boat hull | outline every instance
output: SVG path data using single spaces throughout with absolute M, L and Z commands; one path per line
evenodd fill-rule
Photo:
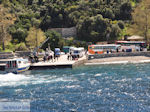
M 30 66 L 27 66 L 25 67 L 12 69 L 8 69 L 7 68 L 6 73 L 11 73 L 18 74 L 24 72 L 28 70 Z
M 28 70 L 30 66 L 26 66 L 28 67 L 18 68 L 16 71 L 12 72 L 16 74 L 27 71 Z

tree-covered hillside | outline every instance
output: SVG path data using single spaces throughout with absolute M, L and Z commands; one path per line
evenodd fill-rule
M 30 33 L 33 28 L 36 31 L 34 32 L 39 31 L 46 34 L 50 28 L 63 28 L 76 26 L 77 30 L 77 39 L 80 40 L 91 42 L 95 43 L 99 41 L 110 41 L 115 40 L 124 35 L 125 25 L 130 22 L 132 18 L 131 14 L 136 2 L 138 2 L 141 0 L 0 0 L 1 7 L 8 9 L 10 14 L 15 15 L 16 20 L 15 18 L 14 24 L 9 25 L 9 27 L 7 27 L 7 31 L 12 37 L 11 43 L 15 44 L 24 43 L 29 47 L 30 47 L 28 41 L 31 41 L 35 39 L 30 40 L 26 38 L 33 34 Z M 40 38 L 45 38 L 44 35 Z M 1 16 L 0 19 L 1 21 Z

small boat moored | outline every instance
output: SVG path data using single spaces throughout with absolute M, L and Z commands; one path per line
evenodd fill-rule
M 5 69 L 6 73 L 11 73 L 9 72 L 17 74 L 28 70 L 30 66 L 30 64 L 28 60 L 28 59 L 19 58 L 16 58 L 12 59 L 8 59 L 6 62 L 6 64 Z

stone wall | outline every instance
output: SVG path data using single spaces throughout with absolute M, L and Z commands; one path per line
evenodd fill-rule
M 123 53 L 118 53 L 104 54 L 100 54 L 92 55 L 88 55 L 88 60 L 95 59 L 105 58 L 112 57 L 121 57 L 134 56 L 145 56 L 150 57 L 150 52 L 121 52 Z
M 59 33 L 60 33 L 63 38 L 74 37 L 76 37 L 77 31 L 76 32 L 76 27 L 73 27 L 69 28 L 52 28 L 48 30 L 54 30 Z
M 19 57 L 28 57 L 29 56 L 31 52 L 29 51 L 16 51 L 15 53 L 11 52 L 0 52 L 0 59 L 4 59 L 13 58 L 14 56 L 15 55 Z
M 0 59 L 6 59 L 11 58 L 15 55 L 11 52 L 0 52 Z
M 76 37 L 76 27 L 71 27 L 73 28 L 63 28 L 62 31 L 62 37 L 66 37 L 64 38 L 71 37 Z
M 29 51 L 16 51 L 15 54 L 19 57 L 30 57 L 28 56 L 32 53 Z

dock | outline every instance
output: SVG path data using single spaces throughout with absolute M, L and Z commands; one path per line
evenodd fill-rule
M 52 61 L 53 60 L 47 61 L 41 61 L 36 63 L 32 63 L 30 66 L 29 70 L 39 70 L 48 69 L 63 68 L 71 68 L 84 64 L 87 59 L 86 56 L 81 57 L 83 58 L 79 58 L 76 60 L 69 60 L 67 59 L 67 55 L 61 55 L 58 59 L 58 60 L 56 59 Z M 3 71 L 5 70 L 5 63 L 0 63 L 0 70 Z M 2 62 L 1 59 L 0 62 Z
M 57 59 L 59 60 L 56 59 L 52 61 L 53 60 L 47 61 L 44 62 L 44 61 L 36 63 L 31 64 L 30 69 L 31 70 L 46 69 L 61 68 L 71 68 L 84 64 L 86 60 L 86 56 L 81 57 L 83 58 L 79 58 L 76 60 L 69 60 L 67 59 L 67 55 L 62 55 Z
M 0 71 L 4 71 L 5 69 L 7 59 L 0 59 Z

